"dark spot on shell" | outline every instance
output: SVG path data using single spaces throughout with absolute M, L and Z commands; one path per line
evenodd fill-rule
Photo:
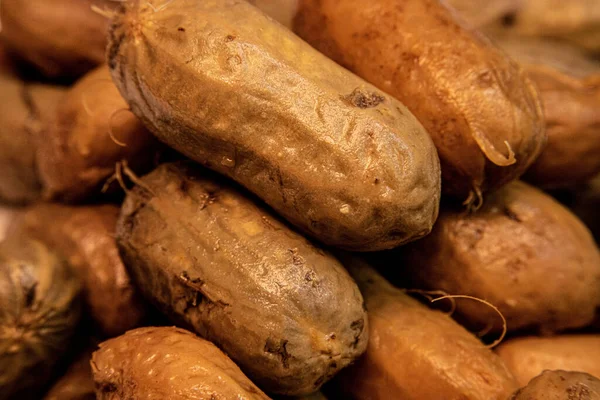
M 403 52 L 401 55 L 403 61 L 408 64 L 408 63 L 412 63 L 415 64 L 419 63 L 420 58 L 419 55 L 415 54 L 411 52 Z
M 264 347 L 264 351 L 268 353 L 274 354 L 280 357 L 282 364 L 284 368 L 289 368 L 289 361 L 288 361 L 291 356 L 287 351 L 287 346 L 288 340 L 281 339 L 278 343 L 272 339 L 268 338 Z
M 356 107 L 363 109 L 371 108 L 375 107 L 385 101 L 384 97 L 376 93 L 370 93 L 364 92 L 357 88 L 350 94 L 346 96 L 342 96 L 342 100 L 343 100 Z
M 292 263 L 297 266 L 300 266 L 304 264 L 305 262 L 304 258 L 298 254 L 298 252 L 296 248 L 292 249 L 288 249 L 288 250 L 292 256 Z
M 504 15 L 502 18 L 502 25 L 506 27 L 511 27 L 515 25 L 517 17 L 515 13 L 511 13 Z
M 352 342 L 351 345 L 354 348 L 358 347 L 357 346 L 361 336 L 364 329 L 364 320 L 362 317 L 361 319 L 353 321 L 350 326 L 351 329 L 355 331 L 353 344 Z
M 509 207 L 505 207 L 503 210 L 503 213 L 510 219 L 516 222 L 522 222 L 522 221 L 515 212 L 510 209 Z
M 332 333 L 329 337 L 330 340 L 335 340 L 337 337 L 335 333 Z
M 227 41 L 225 42 L 230 42 L 236 39 L 236 36 L 232 35 L 227 35 L 225 40 Z
M 323 382 L 324 382 L 326 378 L 325 376 L 322 376 L 320 377 L 315 381 L 314 386 L 317 387 L 321 386 Z
M 26 292 L 25 293 L 26 308 L 27 307 L 31 307 L 34 303 L 36 294 L 37 282 L 33 283 L 29 288 L 24 288 Z
M 187 181 L 182 179 L 180 182 L 179 187 L 180 191 L 183 192 L 187 192 L 189 189 L 189 185 Z
M 494 76 L 492 72 L 490 71 L 485 71 L 477 76 L 477 82 L 479 86 L 479 87 L 484 89 L 493 86 L 494 82 Z
M 391 240 L 397 238 L 402 238 L 406 237 L 406 232 L 403 231 L 398 229 L 392 229 L 389 233 L 389 237 Z
M 204 286 L 204 282 L 203 280 L 199 278 L 193 278 L 192 280 L 187 272 L 188 271 L 183 271 L 180 276 L 180 279 L 186 282 L 190 282 L 196 285 L 202 286 L 203 284 Z
M 105 383 L 99 383 L 98 385 L 101 393 L 112 393 L 117 391 L 117 387 L 114 383 L 110 382 L 103 382 Z
M 185 28 L 181 27 L 179 27 L 178 30 L 180 32 L 185 32 Z
M 380 182 L 379 178 L 375 178 L 374 180 L 374 184 L 376 185 L 380 183 Z

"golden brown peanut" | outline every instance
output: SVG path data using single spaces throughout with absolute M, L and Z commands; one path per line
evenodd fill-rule
M 600 335 L 581 335 L 573 334 L 548 337 L 518 337 L 505 341 L 496 348 L 496 353 L 501 357 L 505 364 L 517 380 L 520 386 L 525 386 L 532 379 L 546 370 L 563 370 L 584 372 L 600 378 Z
M 520 0 L 517 8 L 486 28 L 486 31 L 508 34 L 523 37 L 551 37 L 571 42 L 584 49 L 596 52 L 600 50 L 600 3 L 595 0 Z
M 444 313 L 428 308 L 409 296 L 403 291 L 392 286 L 371 268 L 357 260 L 343 259 L 364 295 L 369 318 L 370 338 L 366 354 L 337 378 L 338 387 L 348 396 L 342 398 L 380 400 L 388 399 L 419 400 L 443 399 L 454 400 L 503 400 L 517 388 L 516 383 L 500 359 L 474 336 Z
M 93 356 L 92 366 L 98 400 L 155 399 L 184 400 L 213 400 L 217 399 L 264 400 L 270 399 L 261 390 L 254 385 L 230 359 L 213 344 L 182 329 L 163 327 L 148 327 L 129 331 L 125 335 L 103 342 Z
M 23 217 L 16 221 L 14 230 L 26 230 L 28 234 L 44 242 L 49 246 L 64 255 L 83 281 L 83 293 L 89 309 L 89 314 L 98 325 L 104 335 L 112 337 L 138 326 L 145 314 L 146 309 L 121 260 L 115 238 L 115 231 L 119 210 L 116 206 L 108 205 L 98 206 L 76 207 L 48 204 L 41 204 L 31 208 L 24 213 Z
M 115 7 L 116 2 L 108 0 L 8 0 L 0 2 L 0 14 L 2 18 L 2 28 L 0 39 L 8 47 L 22 58 L 36 66 L 44 74 L 52 78 L 63 77 L 76 77 L 104 62 L 108 22 L 106 18 L 92 10 L 92 6 L 103 8 Z
M 248 193 L 237 191 L 216 175 L 191 163 L 164 164 L 142 179 L 142 185 L 130 191 L 123 206 L 117 229 L 117 239 L 125 264 L 142 292 L 176 322 L 189 327 L 224 350 L 261 388 L 277 394 L 300 395 L 314 392 L 326 381 L 365 351 L 367 339 L 367 319 L 358 287 L 336 259 L 292 230 L 249 197 Z
M 420 121 L 432 137 L 439 153 L 442 169 L 443 192 L 466 200 L 466 204 L 476 207 L 480 205 L 482 192 L 497 188 L 521 175 L 540 153 L 546 140 L 541 103 L 534 86 L 519 66 L 476 31 L 470 30 L 456 19 L 453 11 L 437 0 L 374 0 L 367 2 L 360 0 L 301 0 L 293 28 L 300 36 L 325 54 L 381 89 L 402 101 Z
M 470 215 L 449 209 L 443 211 L 431 235 L 413 245 L 388 254 L 386 261 L 390 266 L 403 265 L 403 271 L 412 286 L 421 289 L 442 290 L 449 294 L 473 296 L 488 301 L 498 307 L 507 320 L 509 331 L 524 329 L 537 329 L 545 333 L 586 326 L 592 322 L 595 310 L 600 304 L 600 254 L 589 231 L 578 218 L 548 195 L 522 182 L 514 182 L 488 197 L 483 207 L 477 212 Z M 484 329 L 492 324 L 495 331 L 501 330 L 500 320 L 494 310 L 487 306 L 470 301 L 457 301 L 457 313 L 476 329 Z
M 11 76 L 0 73 L 0 201 L 16 204 L 29 203 L 39 198 L 41 193 L 41 186 L 37 173 L 35 154 L 35 144 L 44 133 L 48 123 L 64 93 L 64 89 L 56 87 L 37 84 L 27 84 Z
M 96 400 L 94 381 L 92 376 L 92 372 L 90 364 L 92 353 L 91 351 L 87 351 L 78 358 L 69 368 L 63 377 L 58 380 L 52 387 L 49 392 L 45 395 L 44 400 Z
M 559 371 L 546 371 L 534 379 L 526 386 L 518 390 L 509 400 L 600 400 L 600 380 L 588 374 L 580 372 L 557 370 Z
M 133 111 L 158 138 L 187 156 L 235 180 L 256 194 L 290 222 L 327 244 L 355 250 L 375 250 L 393 247 L 428 234 L 437 215 L 440 188 L 439 161 L 431 140 L 415 118 L 401 103 L 358 78 L 320 54 L 287 30 L 242 0 L 174 0 L 168 3 L 153 0 L 148 2 L 127 2 L 112 22 L 109 54 L 109 64 L 114 80 Z M 152 10 L 163 5 L 159 12 Z
M 80 283 L 64 260 L 52 252 L 41 243 L 22 236 L 12 236 L 0 244 L 0 399 L 36 399 L 39 390 L 46 384 L 52 373 L 52 368 L 68 348 L 80 314 L 79 297 Z
M 548 143 L 540 156 L 525 175 L 525 179 L 540 187 L 553 188 L 584 183 L 600 172 L 600 63 L 594 62 L 577 48 L 556 41 L 520 38 L 501 38 L 497 43 L 522 65 L 529 76 L 538 87 L 545 111 Z
M 64 100 L 59 104 L 56 116 L 48 132 L 37 144 L 37 157 L 44 198 L 70 202 L 79 201 L 100 193 L 101 187 L 114 172 L 116 163 L 125 159 L 133 170 L 149 166 L 154 156 L 155 140 L 136 117 L 128 110 L 128 106 L 111 80 L 107 66 L 101 66 L 88 74 L 69 90 Z

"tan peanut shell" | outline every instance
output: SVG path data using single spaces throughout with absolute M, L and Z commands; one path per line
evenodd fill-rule
M 106 49 L 108 21 L 106 17 L 94 11 L 93 6 L 103 9 L 113 8 L 116 3 L 110 0 L 9 0 L 0 2 L 0 14 L 2 18 L 2 30 L 0 34 L 0 41 L 22 58 L 35 66 L 45 75 L 52 78 L 73 78 L 85 73 L 103 62 Z
M 546 370 L 563 370 L 584 372 L 600 378 L 600 334 L 568 334 L 548 337 L 517 337 L 503 342 L 495 350 L 518 381 L 519 385 L 524 386 L 532 379 Z
M 498 307 L 506 319 L 508 331 L 531 329 L 547 333 L 586 326 L 592 322 L 595 310 L 600 304 L 600 254 L 590 232 L 578 218 L 548 195 L 527 184 L 517 181 L 506 186 L 488 197 L 483 207 L 476 213 L 468 214 L 448 208 L 442 212 L 432 234 L 420 241 L 387 255 L 384 262 L 390 267 L 399 268 L 411 287 L 430 290 L 441 290 L 449 294 L 473 296 L 485 300 Z M 470 300 L 457 300 L 457 314 L 476 329 L 502 330 L 501 320 L 492 308 Z
M 128 106 L 113 83 L 107 66 L 101 66 L 86 75 L 71 88 L 58 106 L 57 112 L 48 131 L 39 142 L 36 147 L 39 172 L 43 187 L 43 194 L 45 199 L 72 202 L 88 199 L 99 194 L 104 183 L 115 171 L 115 163 L 125 160 L 132 169 L 145 168 L 152 162 L 154 155 L 155 140 L 138 119 L 128 110 Z
M 524 387 L 520 389 L 508 399 L 510 400 L 600 400 L 600 380 L 597 378 L 583 372 L 555 370 L 547 370 L 532 380 Z
M 176 322 L 190 328 L 225 351 L 255 383 L 269 392 L 290 395 L 301 395 L 317 391 L 322 384 L 364 352 L 368 336 L 367 318 L 359 289 L 338 260 L 288 227 L 248 194 L 230 186 L 223 178 L 190 162 L 164 164 L 142 179 L 140 184 L 127 195 L 118 224 L 117 238 L 124 261 L 141 292 Z
M 168 3 L 152 1 L 125 3 L 112 22 L 108 61 L 115 82 L 134 112 L 159 139 L 196 161 L 235 180 L 257 195 L 291 223 L 327 244 L 355 250 L 377 250 L 393 247 L 428 234 L 437 214 L 440 188 L 439 163 L 435 149 L 425 130 L 401 103 L 332 62 L 243 0 L 174 0 Z
M 322 52 L 384 91 L 401 100 L 426 128 L 436 146 L 440 157 L 442 172 L 442 192 L 458 197 L 471 207 L 479 207 L 484 191 L 495 189 L 520 176 L 541 152 L 546 139 L 541 103 L 537 91 L 522 69 L 481 34 L 460 23 L 453 11 L 437 0 L 374 0 L 366 2 L 362 0 L 301 0 L 293 29 L 304 39 Z
M 369 319 L 370 340 L 365 355 L 336 378 L 337 387 L 346 395 L 339 398 L 360 400 L 365 399 L 381 400 L 386 399 L 419 400 L 445 399 L 452 400 L 505 400 L 517 387 L 515 381 L 500 359 L 471 333 L 440 311 L 431 309 L 415 300 L 400 289 L 395 288 L 370 267 L 360 261 L 344 258 L 344 262 L 357 282 L 365 298 Z
M 504 37 L 496 41 L 512 57 L 521 64 L 530 78 L 538 87 L 545 111 L 548 142 L 541 155 L 527 172 L 524 178 L 538 186 L 553 188 L 568 186 L 586 182 L 600 172 L 600 105 L 600 63 L 591 60 L 588 55 L 576 48 L 564 43 L 548 40 Z
M 0 400 L 21 399 L 39 399 L 39 390 L 47 383 L 53 372 L 53 368 L 69 347 L 72 336 L 79 319 L 80 311 L 79 297 L 80 283 L 65 261 L 41 243 L 23 236 L 16 235 L 0 243 Z
M 260 400 L 270 399 L 245 376 L 241 370 L 220 350 L 213 344 L 182 329 L 167 327 L 146 327 L 130 331 L 123 335 L 102 343 L 92 357 L 92 367 L 98 400 L 160 399 L 179 400 L 215 400 L 219 399 Z
M 18 232 L 23 230 L 62 254 L 70 263 L 82 281 L 83 285 L 83 293 L 91 316 L 100 329 L 102 334 L 112 337 L 139 326 L 146 313 L 146 307 L 130 278 L 120 257 L 115 237 L 115 230 L 120 208 L 110 205 L 73 207 L 55 204 L 39 204 L 27 210 L 21 218 L 17 219 L 12 230 Z

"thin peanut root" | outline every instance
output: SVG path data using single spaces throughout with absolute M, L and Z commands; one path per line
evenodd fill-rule
M 434 296 L 448 296 L 448 293 L 441 290 L 437 290 L 429 291 L 417 289 L 402 289 L 405 293 L 409 294 L 413 293 L 421 295 L 429 301 L 433 303 L 434 301 Z M 451 308 L 446 314 L 450 316 L 453 315 L 456 309 L 456 303 L 454 299 L 450 297 L 447 297 L 450 302 Z
M 485 328 L 475 334 L 480 338 L 485 336 L 490 332 L 494 325 L 493 322 L 489 322 Z
M 81 96 L 81 100 L 82 106 L 88 115 L 88 116 L 92 117 L 94 114 L 90 108 L 87 100 L 86 93 L 82 92 Z M 104 83 L 108 82 L 111 83 L 113 82 L 109 79 L 95 79 L 94 81 L 88 82 L 86 86 L 86 90 L 100 83 Z
M 115 137 L 113 129 L 113 125 L 112 123 L 116 115 L 124 111 L 131 112 L 129 108 L 124 108 L 117 110 L 110 116 L 108 124 L 108 133 L 110 138 L 113 142 L 119 146 L 123 147 L 127 147 L 127 143 L 120 141 Z
M 495 347 L 502 342 L 507 332 L 507 323 L 505 318 L 501 312 L 497 307 L 490 303 L 482 299 L 476 297 L 465 295 L 446 295 L 432 300 L 431 303 L 436 302 L 444 299 L 451 298 L 460 298 L 474 300 L 478 302 L 482 303 L 488 306 L 498 313 L 502 320 L 503 326 L 503 331 L 500 337 L 495 341 L 489 345 L 485 346 L 491 349 Z
M 112 19 L 116 17 L 117 13 L 113 11 L 105 9 L 101 9 L 101 8 L 95 5 L 92 5 L 91 8 L 92 11 L 108 19 Z
M 469 192 L 469 196 L 467 198 L 463 203 L 464 207 L 465 205 L 469 214 L 475 212 L 481 208 L 483 204 L 483 197 L 481 189 L 478 185 L 474 185 L 473 189 Z
M 153 196 L 156 197 L 156 194 L 129 168 L 127 160 L 121 160 L 115 164 L 115 172 L 108 178 L 103 187 L 101 191 L 104 193 L 109 189 L 111 184 L 116 181 L 118 182 L 123 191 L 127 194 L 130 190 L 125 183 L 123 178 L 123 174 L 137 186 L 144 189 Z
M 101 190 L 102 193 L 106 193 L 110 187 L 111 184 L 116 180 L 119 184 L 119 185 L 125 193 L 129 193 L 129 190 L 125 184 L 122 175 L 122 167 L 121 162 L 117 162 L 115 165 L 115 171 L 107 180 Z
M 508 150 L 508 157 L 498 151 L 485 135 L 478 130 L 472 129 L 472 136 L 475 141 L 480 149 L 489 160 L 496 165 L 501 166 L 509 166 L 517 162 L 515 154 L 510 145 L 508 141 L 504 141 L 505 144 Z
M 147 1 L 146 4 L 148 6 L 153 10 L 154 13 L 159 12 L 163 10 L 169 5 L 171 4 L 173 0 L 167 0 L 166 2 L 161 5 L 157 7 L 156 7 L 149 2 L 151 1 Z
M 128 166 L 127 160 L 123 160 L 122 159 L 121 164 L 123 171 L 125 174 L 133 183 L 142 188 L 148 192 L 153 196 L 156 197 L 156 195 L 150 187 L 145 184 Z

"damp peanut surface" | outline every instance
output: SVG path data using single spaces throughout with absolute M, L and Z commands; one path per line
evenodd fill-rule
M 326 244 L 357 250 L 375 250 L 393 247 L 427 234 L 436 219 L 440 193 L 439 162 L 435 148 L 423 127 L 403 104 L 332 62 L 287 30 L 242 0 L 208 1 L 178 0 L 155 12 L 160 2 L 127 3 L 113 20 L 108 51 L 108 62 L 114 81 L 133 111 L 159 139 L 196 161 L 239 182 L 300 229 Z
M 117 230 L 117 236 L 122 255 L 133 277 L 148 299 L 173 319 L 219 345 L 258 385 L 275 393 L 294 395 L 311 393 L 364 352 L 368 337 L 368 321 L 359 289 L 338 260 L 294 231 L 239 188 L 234 188 L 207 170 L 189 163 L 164 164 L 143 179 L 125 200 Z

